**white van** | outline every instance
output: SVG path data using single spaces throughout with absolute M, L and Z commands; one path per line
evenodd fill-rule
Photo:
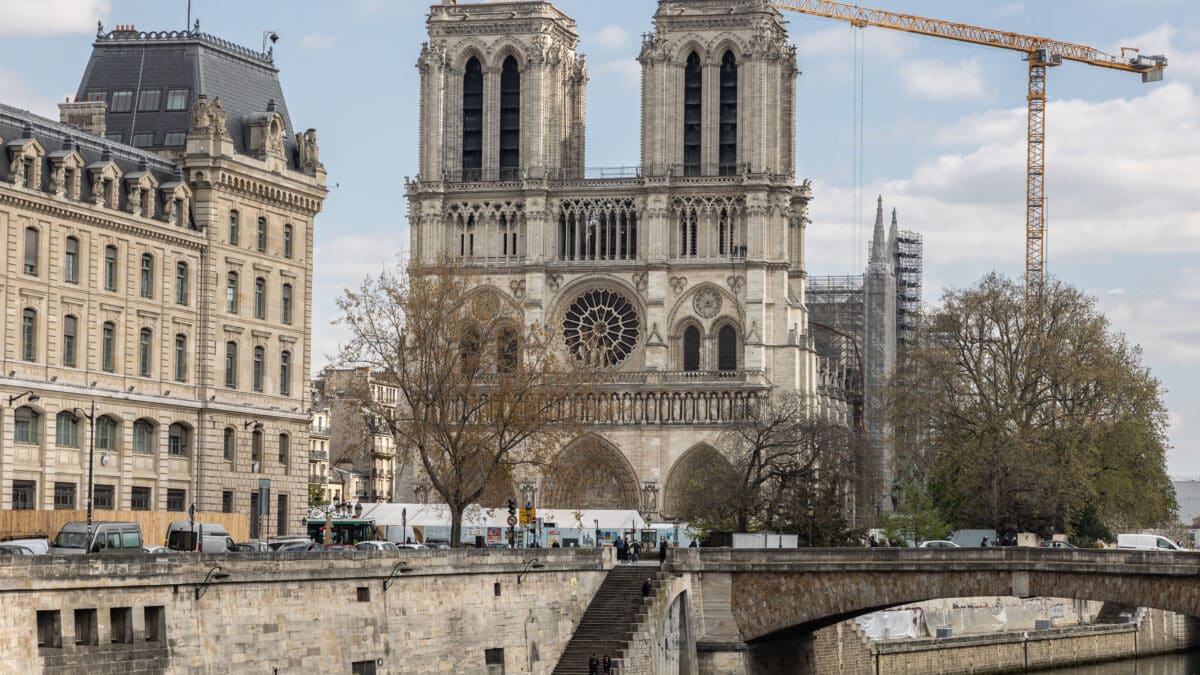
M 67 522 L 51 543 L 49 553 L 54 554 L 75 554 L 96 553 L 108 554 L 129 553 L 144 553 L 140 524 L 133 522 L 122 522 L 106 521 L 93 523 L 90 532 L 86 522 Z
M 1183 549 L 1166 537 L 1152 534 L 1118 534 L 1117 543 L 1117 548 L 1124 550 L 1146 550 L 1169 551 L 1182 551 Z
M 223 525 L 212 523 L 192 523 L 188 521 L 170 522 L 165 538 L 164 546 L 174 551 L 217 553 L 231 551 L 234 545 L 233 540 Z

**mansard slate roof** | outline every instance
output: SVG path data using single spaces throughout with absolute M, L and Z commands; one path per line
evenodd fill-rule
M 154 175 L 160 186 L 170 182 L 183 180 L 181 166 L 153 152 L 96 136 L 69 125 L 50 120 L 30 112 L 0 103 L 0 137 L 4 140 L 0 147 L 0 185 L 10 172 L 9 153 L 3 148 L 24 138 L 36 138 L 48 156 L 78 151 L 83 160 L 83 167 L 111 160 L 119 166 L 124 176 L 143 170 Z M 89 201 L 92 197 L 91 181 L 85 178 L 81 183 L 80 201 Z M 46 185 L 49 177 L 50 164 L 43 161 L 40 185 Z M 125 207 L 125 192 L 121 189 L 121 209 Z
M 106 33 L 99 31 L 77 92 L 77 101 L 102 93 L 110 108 L 107 117 L 107 134 L 121 134 L 123 142 L 132 143 L 133 134 L 154 133 L 153 148 L 173 149 L 164 143 L 165 133 L 187 133 L 191 123 L 191 107 L 202 93 L 211 101 L 219 96 L 228 117 L 227 127 L 238 153 L 247 154 L 250 134 L 247 116 L 268 111 L 271 100 L 285 122 L 285 152 L 291 168 L 296 168 L 297 162 L 294 133 L 271 51 L 257 52 L 200 31 L 198 20 L 191 31 L 138 31 L 131 26 L 120 26 Z M 133 97 L 130 112 L 112 112 L 111 96 L 114 91 L 132 91 Z M 173 89 L 188 89 L 186 110 L 166 111 L 168 92 Z M 152 112 L 138 111 L 139 91 L 160 91 L 158 109 Z

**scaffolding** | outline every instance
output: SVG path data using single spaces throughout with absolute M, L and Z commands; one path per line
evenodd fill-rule
M 893 248 L 893 262 L 896 275 L 897 297 L 897 320 L 896 335 L 898 351 L 902 353 L 905 348 L 918 342 L 922 312 L 923 254 L 923 240 L 920 234 L 912 231 L 902 230 L 897 233 Z

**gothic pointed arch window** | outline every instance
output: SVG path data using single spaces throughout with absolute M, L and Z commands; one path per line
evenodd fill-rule
M 471 57 L 467 62 L 464 69 L 462 88 L 462 167 L 464 180 L 477 180 L 481 178 L 482 160 L 483 120 L 483 75 L 480 61 L 475 57 Z
M 519 176 L 520 152 L 520 111 L 521 77 L 516 59 L 509 55 L 503 62 L 500 79 L 500 117 L 499 152 L 500 180 L 517 180 Z
M 718 331 L 717 340 L 717 360 L 718 370 L 725 371 L 732 371 L 737 369 L 737 332 L 734 326 L 726 324 Z
M 702 94 L 702 70 L 698 54 L 693 51 L 688 55 L 684 72 L 683 144 L 684 176 L 701 176 L 701 116 Z
M 720 175 L 736 175 L 737 151 L 737 110 L 738 88 L 738 66 L 735 57 L 731 51 L 725 51 L 720 67 L 718 165 Z
M 695 325 L 691 325 L 684 329 L 682 343 L 683 370 L 690 372 L 698 371 L 700 368 L 700 348 L 701 338 L 699 329 Z

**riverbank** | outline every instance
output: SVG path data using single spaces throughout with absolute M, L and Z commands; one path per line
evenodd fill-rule
M 842 675 L 928 675 L 936 673 L 941 675 L 1011 673 L 1181 651 L 1200 646 L 1200 620 L 1160 610 L 1143 608 L 1137 611 L 1129 623 L 1096 624 L 941 638 L 911 638 L 895 640 L 869 640 L 853 619 L 815 632 L 811 646 L 812 672 Z

